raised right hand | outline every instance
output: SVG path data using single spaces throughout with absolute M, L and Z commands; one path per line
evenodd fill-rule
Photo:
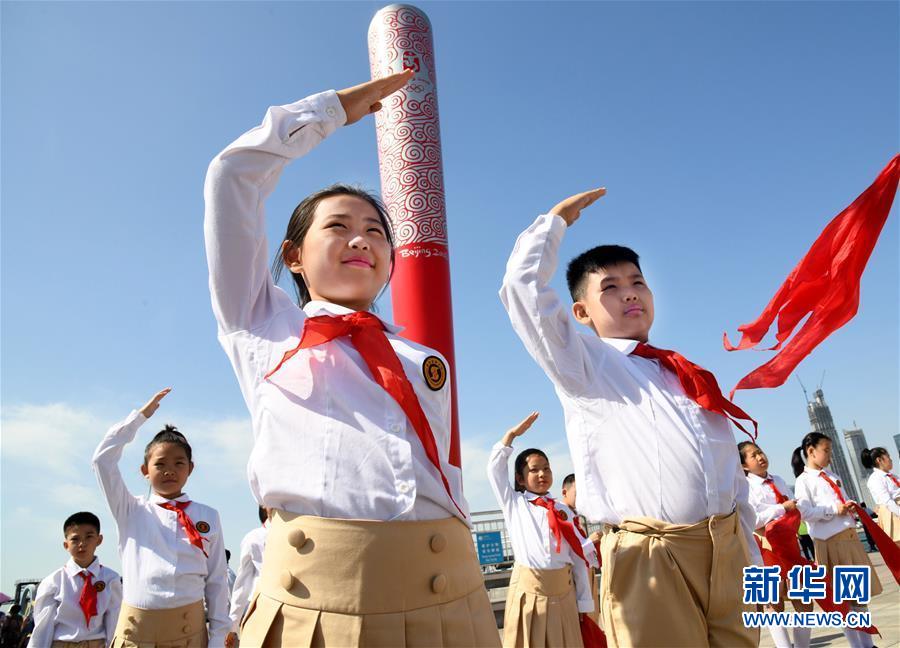
M 519 423 L 519 424 L 508 430 L 504 436 L 502 441 L 504 446 L 511 446 L 513 440 L 517 437 L 525 433 L 539 416 L 539 412 L 535 411 Z
M 159 406 L 160 402 L 171 390 L 171 388 L 165 388 L 159 392 L 142 407 L 140 411 L 144 417 L 149 418 L 155 413 Z
M 409 69 L 376 80 L 372 80 L 337 92 L 338 97 L 347 116 L 346 125 L 353 124 L 366 115 L 376 112 L 382 108 L 381 100 L 392 94 L 406 85 L 413 75 L 413 71 Z
M 569 197 L 557 204 L 549 213 L 561 216 L 566 222 L 569 227 L 580 217 L 580 212 L 601 197 L 607 193 L 605 187 L 601 187 L 596 189 L 580 193 Z
M 797 508 L 796 500 L 791 499 L 793 500 L 788 500 L 783 503 L 782 505 L 785 510 L 785 511 L 789 511 L 796 510 Z

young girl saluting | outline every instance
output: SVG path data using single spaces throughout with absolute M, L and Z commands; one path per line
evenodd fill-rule
M 382 100 L 404 86 L 413 75 L 407 71 L 337 92 L 327 91 L 268 111 L 262 123 L 238 138 L 211 162 L 207 176 L 205 233 L 212 299 L 220 341 L 230 359 L 252 417 L 255 441 L 247 468 L 257 502 L 273 510 L 258 588 L 242 624 L 241 646 L 393 646 L 498 645 L 498 634 L 472 543 L 460 470 L 449 462 L 450 390 L 446 361 L 437 352 L 398 336 L 399 329 L 368 312 L 390 277 L 393 255 L 391 231 L 384 207 L 373 195 L 339 184 L 307 196 L 292 213 L 276 264 L 292 272 L 300 307 L 275 284 L 268 268 L 264 205 L 287 163 L 308 153 L 335 130 L 380 109 Z
M 138 411 L 134 411 L 123 421 L 110 428 L 93 455 L 93 467 L 117 525 L 124 595 L 111 648 L 140 647 L 223 646 L 229 628 L 227 575 L 223 533 L 218 512 L 213 508 L 191 500 L 183 489 L 194 468 L 191 448 L 183 434 L 168 425 L 146 445 L 141 472 L 149 482 L 152 492 L 149 497 L 133 496 L 127 489 L 118 466 L 125 446 L 133 440 L 138 430 L 155 412 L 170 389 L 163 389 Z
M 521 451 L 515 461 L 515 488 L 510 484 L 508 462 L 513 450 L 512 442 L 530 428 L 539 415 L 535 412 L 505 434 L 493 449 L 488 462 L 488 478 L 502 511 L 512 544 L 515 560 L 506 602 L 503 645 L 512 648 L 523 645 L 537 647 L 582 646 L 579 613 L 592 613 L 595 607 L 588 578 L 588 568 L 581 542 L 573 523 L 575 514 L 568 506 L 551 498 L 549 492 L 553 482 L 551 469 L 545 453 L 534 448 Z

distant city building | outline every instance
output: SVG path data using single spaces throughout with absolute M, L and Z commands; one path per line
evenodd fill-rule
M 814 394 L 814 400 L 808 403 L 808 413 L 812 431 L 824 434 L 832 441 L 832 459 L 830 468 L 840 479 L 846 493 L 850 499 L 857 501 L 861 499 L 852 473 L 845 456 L 842 441 L 836 430 L 830 410 L 824 399 L 824 395 L 822 389 L 817 389 Z
M 850 456 L 850 464 L 853 470 L 856 481 L 857 489 L 863 499 L 871 508 L 873 503 L 871 494 L 868 489 L 867 480 L 873 469 L 863 467 L 861 460 L 861 454 L 864 449 L 869 447 L 865 438 L 862 428 L 854 427 L 855 428 L 843 431 L 844 436 Z

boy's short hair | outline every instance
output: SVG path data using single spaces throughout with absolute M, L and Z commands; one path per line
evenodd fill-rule
M 571 487 L 575 482 L 575 474 L 571 473 L 565 477 L 562 483 L 562 488 L 567 489 Z
M 577 301 L 583 297 L 588 275 L 610 266 L 625 262 L 633 263 L 640 272 L 639 255 L 628 247 L 616 245 L 601 245 L 588 250 L 575 257 L 568 265 L 566 276 L 569 291 L 573 301 Z
M 63 526 L 64 536 L 65 536 L 69 528 L 78 525 L 89 525 L 94 526 L 99 535 L 101 527 L 99 518 L 91 512 L 84 511 L 72 514 L 66 519 Z
M 268 514 L 265 508 L 261 504 L 258 508 L 258 515 L 260 523 L 264 524 L 268 518 Z
M 150 454 L 154 446 L 164 443 L 173 443 L 183 448 L 189 461 L 192 461 L 192 450 L 184 435 L 178 431 L 176 427 L 169 424 L 166 424 L 163 430 L 157 433 L 145 448 L 144 457 L 144 465 L 147 465 Z

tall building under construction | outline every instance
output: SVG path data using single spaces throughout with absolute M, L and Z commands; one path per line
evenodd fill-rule
M 832 459 L 830 468 L 840 479 L 845 492 L 851 500 L 860 501 L 860 494 L 856 485 L 856 481 L 848 463 L 844 450 L 843 440 L 836 430 L 830 410 L 824 399 L 823 391 L 820 387 L 814 393 L 814 399 L 807 404 L 808 414 L 811 426 L 811 431 L 825 434 L 832 442 Z

